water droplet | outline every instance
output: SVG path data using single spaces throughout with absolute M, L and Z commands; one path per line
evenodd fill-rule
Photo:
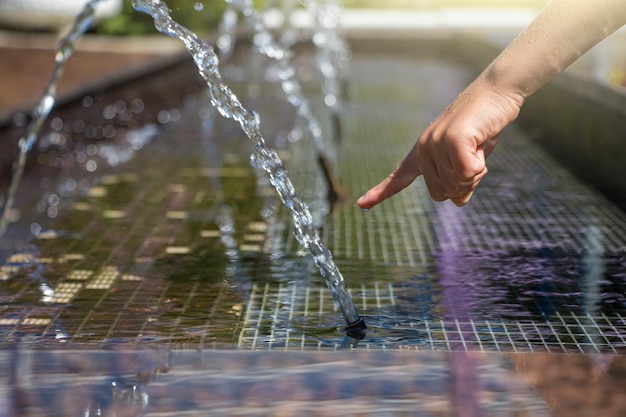
M 115 118 L 116 114 L 115 108 L 112 106 L 107 106 L 103 111 L 103 117 L 108 120 L 113 120 L 111 119 Z
M 48 204 L 51 206 L 55 207 L 59 205 L 59 200 L 60 202 L 59 196 L 55 194 L 51 194 L 48 198 Z
M 40 233 L 42 229 L 40 225 L 37 223 L 32 223 L 30 227 L 30 230 L 32 234 L 36 236 Z
M 85 108 L 89 108 L 93 106 L 94 102 L 93 98 L 89 96 L 85 96 L 82 101 L 82 103 Z
M 85 127 L 85 122 L 82 120 L 75 120 L 73 124 L 73 128 L 74 132 L 79 133 L 80 133 L 84 132 L 86 125 Z
M 144 111 L 145 107 L 145 106 L 144 102 L 140 99 L 136 98 L 131 103 L 131 111 L 136 114 L 138 114 Z
M 62 130 L 64 124 L 62 120 L 60 118 L 56 117 L 50 122 L 50 126 L 52 130 L 58 131 Z
M 165 110 L 163 110 L 158 113 L 157 118 L 158 122 L 162 124 L 166 124 L 170 122 L 171 120 L 171 116 L 169 112 Z
M 47 213 L 48 217 L 52 219 L 57 217 L 58 213 L 58 208 L 56 207 L 50 206 L 49 208 L 48 206 Z
M 66 190 L 71 192 L 76 190 L 78 184 L 77 183 L 73 178 L 69 178 L 69 179 L 65 181 L 65 188 Z
M 126 103 L 122 100 L 117 100 L 113 107 L 116 113 L 121 114 L 125 112 L 127 108 L 127 107 Z
M 196 2 L 194 6 L 194 9 L 199 12 L 203 11 L 204 7 L 203 3 L 199 2 Z
M 97 167 L 97 163 L 93 160 L 89 160 L 86 164 L 86 170 L 90 172 L 92 172 L 96 171 Z

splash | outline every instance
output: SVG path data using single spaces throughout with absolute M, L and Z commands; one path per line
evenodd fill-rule
M 344 280 L 329 251 L 322 242 L 319 236 L 312 217 L 305 203 L 298 198 L 281 160 L 275 151 L 267 147 L 260 130 L 260 120 L 257 114 L 244 108 L 237 97 L 223 81 L 218 68 L 219 60 L 212 47 L 195 34 L 172 19 L 167 4 L 159 0 L 133 0 L 132 4 L 136 10 L 150 15 L 154 19 L 155 27 L 158 31 L 181 40 L 193 58 L 200 74 L 206 82 L 212 103 L 222 116 L 236 121 L 254 146 L 254 152 L 251 157 L 252 164 L 265 171 L 281 200 L 290 211 L 294 225 L 294 234 L 299 243 L 310 251 L 333 296 L 335 302 L 350 329 L 354 323 L 363 323 L 344 285 Z

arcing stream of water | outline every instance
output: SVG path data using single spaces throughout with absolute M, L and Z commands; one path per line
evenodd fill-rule
M 342 7 L 337 1 L 333 0 L 318 1 L 314 0 L 304 0 L 303 4 L 315 15 L 315 32 L 313 36 L 313 42 L 317 47 L 317 64 L 323 77 L 324 102 L 330 111 L 331 119 L 333 124 L 335 140 L 339 141 L 342 137 L 341 120 L 341 114 L 343 110 L 344 88 L 344 79 L 346 63 L 351 58 L 351 52 L 347 44 L 339 34 L 339 24 L 342 13 Z
M 19 140 L 17 160 L 4 200 L 0 220 L 0 237 L 4 234 L 11 219 L 14 200 L 25 168 L 27 156 L 39 138 L 43 125 L 55 104 L 57 87 L 67 61 L 73 53 L 77 40 L 90 28 L 93 21 L 96 7 L 101 0 L 90 0 L 74 21 L 73 25 L 67 35 L 58 44 L 55 57 L 56 65 L 45 89 L 43 96 L 34 110 L 33 118 L 29 125 L 26 136 Z
M 319 163 L 327 183 L 329 201 L 334 202 L 342 198 L 342 188 L 333 172 L 329 154 L 326 150 L 330 146 L 324 143 L 322 129 L 318 120 L 315 116 L 307 99 L 303 93 L 301 85 L 296 76 L 295 68 L 292 62 L 293 52 L 288 48 L 280 44 L 264 23 L 261 14 L 255 10 L 251 0 L 225 0 L 244 15 L 254 31 L 253 42 L 256 49 L 260 54 L 276 62 L 276 75 L 287 101 L 296 109 L 297 115 L 303 120 L 316 152 Z M 332 110 L 335 106 L 329 106 Z
M 310 251 L 333 296 L 335 303 L 340 310 L 348 326 L 347 331 L 349 336 L 359 339 L 364 337 L 366 328 L 363 320 L 359 315 L 344 284 L 343 276 L 336 265 L 329 250 L 322 242 L 307 205 L 298 198 L 281 160 L 276 152 L 268 147 L 260 131 L 260 121 L 258 115 L 244 108 L 234 93 L 223 81 L 218 68 L 219 60 L 212 47 L 195 34 L 172 19 L 167 4 L 159 0 L 133 0 L 132 4 L 137 10 L 153 16 L 156 29 L 167 35 L 180 39 L 192 56 L 200 74 L 207 83 L 212 103 L 223 117 L 235 120 L 253 144 L 255 149 L 250 159 L 253 165 L 264 170 L 278 193 L 281 200 L 291 212 L 294 225 L 294 234 L 299 243 Z

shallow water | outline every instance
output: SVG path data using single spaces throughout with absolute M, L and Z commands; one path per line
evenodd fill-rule
M 138 147 L 129 161 L 111 166 L 103 155 L 125 155 L 103 141 L 98 146 L 111 152 L 89 156 L 98 164 L 96 185 L 85 188 L 83 196 L 63 195 L 48 183 L 43 200 L 22 221 L 23 229 L 37 232 L 37 237 L 4 264 L 0 281 L 2 346 L 59 347 L 135 346 L 289 350 L 336 349 L 342 345 L 344 323 L 309 256 L 292 236 L 290 218 L 268 181 L 249 165 L 250 146 L 231 122 L 209 117 L 208 104 L 200 96 L 170 114 L 168 121 Z M 329 218 L 323 180 L 306 141 L 292 143 L 287 140 L 295 112 L 277 96 L 277 86 L 262 84 L 262 95 L 244 101 L 261 115 L 264 136 L 275 139 L 291 177 L 318 222 L 324 222 L 323 237 L 346 278 L 347 287 L 371 331 L 359 347 L 374 349 L 621 352 L 626 342 L 624 286 L 626 219 L 622 212 L 575 180 L 516 128 L 509 130 L 493 157 L 489 175 L 470 206 L 463 209 L 431 202 L 421 181 L 369 213 L 362 213 L 352 204 L 334 208 Z M 460 65 L 426 57 L 418 60 L 358 54 L 352 64 L 351 99 L 345 115 L 346 137 L 339 155 L 339 174 L 354 196 L 384 177 L 409 147 L 414 137 L 471 77 L 471 72 Z M 310 94 L 317 95 L 319 83 L 311 71 L 312 55 L 297 58 L 298 72 Z M 246 70 L 230 65 L 224 70 L 238 91 L 246 92 Z M 81 182 L 80 173 L 58 183 Z M 321 99 L 313 105 L 323 112 Z

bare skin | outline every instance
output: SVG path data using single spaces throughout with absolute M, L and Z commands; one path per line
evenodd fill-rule
M 422 174 L 432 198 L 436 201 L 452 200 L 458 207 L 466 204 L 483 177 L 487 174 L 486 159 L 494 148 L 502 130 L 516 119 L 526 99 L 596 44 L 626 24 L 626 0 L 552 0 L 528 28 L 519 35 L 426 129 L 400 164 L 387 178 L 369 190 L 356 201 L 361 209 L 369 209 L 405 188 Z

